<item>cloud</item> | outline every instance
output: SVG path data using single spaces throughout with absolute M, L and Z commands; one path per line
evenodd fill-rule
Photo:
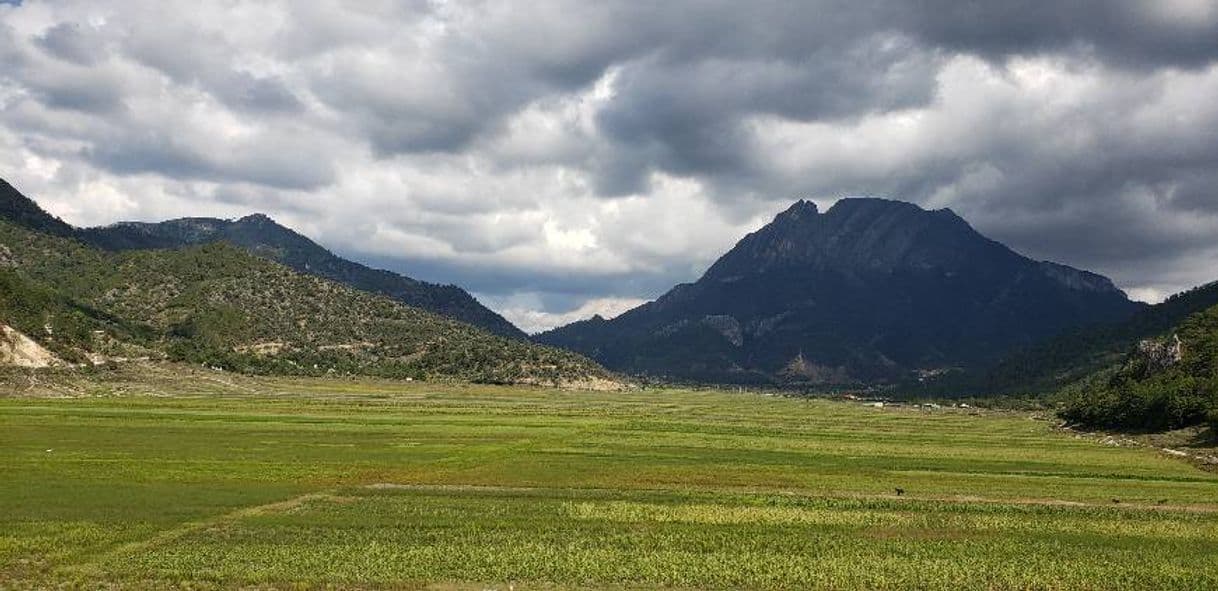
M 89 66 L 94 65 L 105 59 L 107 50 L 104 45 L 105 39 L 93 30 L 75 23 L 63 22 L 49 28 L 41 35 L 35 38 L 34 43 L 52 56 L 78 65 Z
M 1218 55 L 1218 6 L 1209 0 L 1130 1 L 1111 2 L 1106 0 L 1066 0 L 1040 5 L 1011 2 L 962 3 L 949 0 L 931 0 L 904 5 L 901 17 L 905 27 L 929 44 L 956 51 L 998 59 L 1014 56 L 1027 57 L 1050 54 L 1090 55 L 1112 66 L 1143 69 L 1162 67 L 1204 67 Z
M 1024 253 L 1105 272 L 1138 296 L 1152 298 L 1217 278 L 1218 105 L 1218 4 L 1210 0 L 1001 2 L 855 0 L 668 3 L 541 1 L 524 10 L 505 2 L 176 1 L 63 2 L 0 4 L 0 174 L 76 224 L 193 215 L 237 216 L 262 210 L 350 256 L 425 279 L 463 284 L 531 330 L 658 295 L 676 282 L 689 281 L 741 237 L 801 196 L 827 205 L 843 195 L 881 195 L 956 210 L 982 231 Z
M 1217 126 L 1218 110 L 1201 97 L 1218 89 L 1218 66 L 1189 72 L 1169 71 L 1133 76 L 1094 65 L 1081 66 L 1053 58 L 1020 58 L 998 67 L 971 57 L 957 57 L 940 71 L 937 102 L 919 110 L 879 114 L 849 126 L 818 122 L 806 124 L 770 119 L 755 122 L 762 151 L 774 154 L 774 176 L 786 177 L 785 184 L 806 183 L 804 190 L 820 195 L 856 191 L 893 195 L 936 207 L 951 206 L 984 232 L 1031 255 L 1104 270 L 1130 286 L 1153 274 L 1166 260 L 1187 257 L 1210 247 L 1208 239 L 1218 221 L 1218 195 L 1203 185 L 1218 161 L 1218 140 L 1193 131 Z M 1215 268 L 1197 265 L 1196 282 Z
M 550 299 L 535 293 L 519 293 L 506 297 L 490 296 L 479 294 L 481 300 L 497 309 L 508 320 L 529 334 L 536 334 L 556 326 L 561 326 L 598 315 L 607 320 L 648 301 L 641 298 L 594 298 L 583 301 L 573 308 L 561 308 L 557 311 L 551 312 L 545 310 L 556 304 L 545 300 Z

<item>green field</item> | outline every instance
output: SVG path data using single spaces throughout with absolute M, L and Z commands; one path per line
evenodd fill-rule
M 870 408 L 858 404 L 717 392 L 659 391 L 598 393 L 412 383 L 240 379 L 160 374 L 147 380 L 118 378 L 72 385 L 70 398 L 0 397 L 0 588 L 436 588 L 440 589 L 671 588 L 1218 589 L 1218 476 L 1149 449 L 1115 447 L 1054 430 L 1054 422 L 1024 413 Z

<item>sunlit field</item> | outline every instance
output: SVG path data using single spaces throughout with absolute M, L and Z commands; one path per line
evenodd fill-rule
M 1053 421 L 1030 415 L 958 409 L 875 409 L 858 404 L 735 393 L 652 390 L 606 393 L 412 383 L 177 377 L 162 372 L 154 378 L 75 382 L 63 398 L 0 397 L 0 588 L 355 588 L 362 589 L 743 588 L 1218 589 L 1218 476 L 1150 449 L 1108 446 L 1055 429 Z

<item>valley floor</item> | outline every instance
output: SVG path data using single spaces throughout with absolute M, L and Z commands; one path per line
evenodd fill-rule
M 19 394 L 0 398 L 0 589 L 82 588 L 209 588 L 508 589 L 554 588 L 1107 589 L 1218 589 L 1218 476 L 1153 449 L 1114 446 L 1064 432 L 1030 414 L 951 409 L 877 409 L 856 404 L 729 393 L 650 390 L 614 393 L 366 381 L 260 379 L 156 368 L 140 374 L 34 380 L 9 376 L 0 385 Z

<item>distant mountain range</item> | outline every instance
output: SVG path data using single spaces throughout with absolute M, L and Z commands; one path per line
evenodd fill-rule
M 0 180 L 0 218 L 36 231 L 62 237 L 71 237 L 98 248 L 113 251 L 149 249 L 170 249 L 221 242 L 240 247 L 258 256 L 281 263 L 299 272 L 332 280 L 360 290 L 383 295 L 400 302 L 465 322 L 505 337 L 526 340 L 527 335 L 498 314 L 482 305 L 466 291 L 457 286 L 428 283 L 388 271 L 374 269 L 339 257 L 309 239 L 261 214 L 252 215 L 236 220 L 205 218 L 185 218 L 156 223 L 122 222 L 106 227 L 77 229 L 47 213 L 5 181 Z
M 129 249 L 135 242 L 107 243 L 113 250 L 97 248 L 93 243 L 130 235 L 105 231 L 79 231 L 43 211 L 7 186 L 0 193 L 0 365 L 93 365 L 141 358 L 173 360 L 240 372 L 307 375 L 352 374 L 404 378 L 453 379 L 484 382 L 616 387 L 616 379 L 595 363 L 576 354 L 494 334 L 480 328 L 321 277 L 299 273 L 276 261 L 281 257 L 298 257 L 315 245 L 261 217 L 242 222 L 169 224 L 185 233 L 154 245 L 171 247 L 180 240 L 199 243 L 171 249 Z M 238 228 L 260 235 L 260 247 L 238 246 L 216 234 L 241 237 Z M 319 256 L 288 259 L 300 264 L 335 261 Z M 338 269 L 359 268 L 336 263 Z
M 1131 301 L 1105 277 L 1051 262 L 1033 261 L 980 234 L 950 210 L 927 211 L 908 203 L 878 199 L 844 199 L 822 214 L 813 202 L 799 201 L 763 228 L 745 237 L 694 283 L 679 285 L 656 300 L 609 320 L 596 317 L 541 334 L 537 341 L 582 352 L 614 370 L 676 379 L 728 383 L 807 384 L 855 384 L 931 377 L 955 370 L 986 367 L 1012 351 L 1081 326 L 1124 320 L 1146 306 Z
M 843 199 L 822 214 L 814 203 L 800 200 L 716 261 L 701 278 L 610 320 L 596 317 L 541 334 L 531 344 L 520 331 L 457 287 L 434 285 L 348 261 L 261 214 L 234 220 L 195 218 L 78 229 L 52 216 L 0 180 L 0 366 L 97 365 L 139 358 L 173 360 L 250 373 L 362 375 L 615 388 L 622 383 L 604 368 L 670 380 L 808 387 L 886 385 L 894 396 L 1055 395 L 1065 419 L 1088 427 L 1160 430 L 1208 424 L 1218 433 L 1218 281 L 1183 293 L 1154 306 L 1132 302 L 1105 277 L 1055 263 L 1031 260 L 980 234 L 950 210 L 926 211 L 912 204 L 878 199 Z
M 1048 393 L 1121 360 L 1138 341 L 1158 334 L 1218 302 L 1218 287 L 1205 286 L 1151 307 L 1130 301 L 1105 277 L 1054 263 L 1030 260 L 983 236 L 949 210 L 927 211 L 908 203 L 878 199 L 844 199 L 822 214 L 812 202 L 799 201 L 762 229 L 745 237 L 694 283 L 677 286 L 662 297 L 611 320 L 596 317 L 537 335 L 535 341 L 584 353 L 617 370 L 665 378 L 720 383 L 839 385 L 885 382 L 925 385 L 927 393 Z M 431 284 L 348 261 L 259 213 L 235 220 L 185 218 L 157 223 L 124 222 L 104 227 L 78 229 L 48 214 L 8 184 L 0 180 L 0 218 L 41 234 L 70 239 L 113 253 L 225 243 L 296 270 L 453 318 L 513 339 L 526 340 L 525 334 L 458 287 Z

